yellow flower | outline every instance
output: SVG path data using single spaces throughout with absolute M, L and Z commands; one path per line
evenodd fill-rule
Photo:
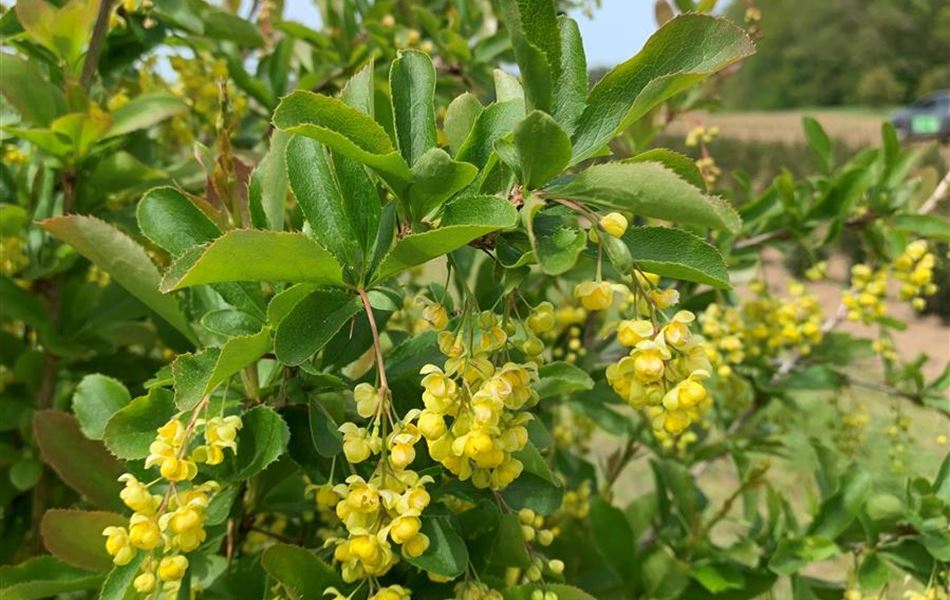
M 402 551 L 407 557 L 414 558 L 422 555 L 428 548 L 430 544 L 430 539 L 424 534 L 420 533 L 402 543 Z
M 599 282 L 588 281 L 579 284 L 575 287 L 574 296 L 579 299 L 584 308 L 591 311 L 604 310 L 610 307 L 613 301 L 613 288 L 609 282 L 605 281 Z
M 551 330 L 555 324 L 555 317 L 553 305 L 549 302 L 545 301 L 538 304 L 532 311 L 524 323 L 530 331 L 535 334 L 540 334 Z
M 357 413 L 364 418 L 370 418 L 376 414 L 380 400 L 380 395 L 378 390 L 370 384 L 365 382 L 357 385 L 354 389 L 354 397 L 357 407 Z
M 443 415 L 434 411 L 424 410 L 419 414 L 417 427 L 421 434 L 428 440 L 433 440 L 440 437 L 445 433 L 446 429 L 445 421 Z
M 644 320 L 622 320 L 617 327 L 617 339 L 622 345 L 631 347 L 635 346 L 641 341 L 652 338 L 653 334 L 653 325 L 650 321 Z
M 162 541 L 162 535 L 158 524 L 153 518 L 137 513 L 131 517 L 129 524 L 129 532 L 128 537 L 131 544 L 136 547 L 145 550 L 151 550 L 157 547 Z
M 408 600 L 411 596 L 409 590 L 399 585 L 393 585 L 387 587 L 381 588 L 372 596 L 368 600 Z
M 657 308 L 664 309 L 679 303 L 679 292 L 671 288 L 662 290 L 658 289 L 651 290 L 649 293 L 649 297 Z
M 665 366 L 664 360 L 669 359 L 669 351 L 655 342 L 647 340 L 639 343 L 632 353 L 634 373 L 638 379 L 645 383 L 654 383 L 659 381 L 662 377 L 664 372 Z
M 449 321 L 446 309 L 442 304 L 435 303 L 427 305 L 423 310 L 422 317 L 435 331 L 440 331 L 446 327 Z
M 421 527 L 421 522 L 419 518 L 414 516 L 401 516 L 393 520 L 389 533 L 392 540 L 397 544 L 401 544 L 417 535 Z
M 137 480 L 133 474 L 125 473 L 119 477 L 119 481 L 125 483 L 125 486 L 120 493 L 120 497 L 127 506 L 136 512 L 149 515 L 155 513 L 161 503 L 162 497 L 158 495 L 149 494 L 147 486 Z
M 211 445 L 221 448 L 228 448 L 235 452 L 237 449 L 236 439 L 237 431 L 241 429 L 243 425 L 241 418 L 233 415 L 222 418 L 217 417 L 210 419 L 204 424 L 206 441 Z
M 369 431 L 365 428 L 359 427 L 350 421 L 341 425 L 338 429 L 343 435 L 343 450 L 346 457 L 349 462 L 354 464 L 359 463 L 367 459 L 373 454 L 379 452 L 381 448 L 381 440 L 378 435 L 371 435 Z
M 150 573 L 142 573 L 136 577 L 133 583 L 133 586 L 136 591 L 142 594 L 147 594 L 153 592 L 156 586 L 156 578 L 154 574 Z
M 612 212 L 600 218 L 600 227 L 613 237 L 620 238 L 624 234 L 628 226 L 628 220 L 621 214 L 616 212 Z
M 136 549 L 131 544 L 128 531 L 123 527 L 110 526 L 103 530 L 102 535 L 107 536 L 106 545 L 106 550 L 113 558 L 113 563 L 120 566 L 128 564 L 136 556 Z
M 188 559 L 182 555 L 175 555 L 173 556 L 167 556 L 161 559 L 158 569 L 158 575 L 161 580 L 166 582 L 171 581 L 179 581 L 185 574 L 189 565 Z
M 664 341 L 674 348 L 680 349 L 684 347 L 690 338 L 689 326 L 695 319 L 695 315 L 689 311 L 680 311 L 675 314 L 673 318 L 662 330 Z

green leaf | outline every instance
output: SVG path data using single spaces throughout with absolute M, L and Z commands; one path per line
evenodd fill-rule
M 156 437 L 156 430 L 166 423 L 177 411 L 172 392 L 162 388 L 156 387 L 149 390 L 148 394 L 134 399 L 110 418 L 104 429 L 103 440 L 111 453 L 119 458 L 126 460 L 144 459 L 149 453 L 149 447 Z
M 459 248 L 474 240 L 495 231 L 512 227 L 517 223 L 517 211 L 506 199 L 494 196 L 469 196 L 459 198 L 446 205 L 440 227 L 426 232 L 411 234 L 399 240 L 383 261 L 375 277 L 375 281 L 386 279 L 410 267 L 421 264 Z
M 40 0 L 22 0 L 17 2 L 14 8 L 21 25 L 33 40 L 45 46 L 64 61 L 66 66 L 78 74 L 80 59 L 87 45 L 89 35 L 98 10 L 98 3 L 72 0 L 59 6 Z
M 204 35 L 250 48 L 256 48 L 264 45 L 264 40 L 257 26 L 252 22 L 226 11 L 218 9 L 212 9 L 206 11 L 202 17 L 204 22 Z
M 714 594 L 718 594 L 731 589 L 742 590 L 746 584 L 745 578 L 737 568 L 729 563 L 708 563 L 691 567 L 689 576 L 701 584 L 705 589 Z
M 821 172 L 828 174 L 832 172 L 834 165 L 833 147 L 830 139 L 818 121 L 811 117 L 805 116 L 802 120 L 804 132 L 809 145 L 816 158 Z
M 0 203 L 0 235 L 5 236 L 13 236 L 18 234 L 21 228 L 29 222 L 29 216 L 24 208 L 13 204 Z
M 140 573 L 140 568 L 147 555 L 145 552 L 138 552 L 131 562 L 125 565 L 114 567 L 107 577 L 101 588 L 99 596 L 99 600 L 124 600 L 131 587 L 134 580 Z
M 900 214 L 893 217 L 892 221 L 893 227 L 897 230 L 919 237 L 942 241 L 950 241 L 950 219 L 937 215 L 907 214 Z
M 318 289 L 305 298 L 297 302 L 276 329 L 274 347 L 278 360 L 287 365 L 294 366 L 301 364 L 323 348 L 341 328 L 351 320 L 362 308 L 357 296 L 339 289 Z
M 516 514 L 511 513 L 500 514 L 497 530 L 493 534 L 494 539 L 492 551 L 490 556 L 492 565 L 525 569 L 531 567 L 531 559 L 524 541 L 521 525 Z
M 870 473 L 862 467 L 855 465 L 844 474 L 840 488 L 823 502 L 817 514 L 807 530 L 809 535 L 833 540 L 844 531 L 855 519 L 869 497 L 872 486 L 872 479 Z
M 571 155 L 571 142 L 569 137 L 551 116 L 541 111 L 533 111 L 514 129 L 514 143 L 518 150 L 521 165 L 522 181 L 529 189 L 540 188 L 562 172 L 569 162 Z
M 314 446 L 319 454 L 327 458 L 332 458 L 340 454 L 342 450 L 342 435 L 337 428 L 337 424 L 330 413 L 325 407 L 318 397 L 312 395 L 309 401 L 308 419 L 310 427 L 310 433 Z
M 68 215 L 42 220 L 39 225 L 54 236 L 72 246 L 80 253 L 106 272 L 117 282 L 191 341 L 195 341 L 194 335 L 176 300 L 159 292 L 160 275 L 145 250 L 132 239 L 111 225 L 94 217 L 75 215 Z
M 476 96 L 466 91 L 454 99 L 448 106 L 443 122 L 443 129 L 452 153 L 456 155 L 472 129 L 476 120 L 483 109 L 483 106 Z
M 586 372 L 575 365 L 564 362 L 554 362 L 543 365 L 539 370 L 539 381 L 534 384 L 534 389 L 538 392 L 540 399 L 565 395 L 575 392 L 593 389 L 594 381 Z
M 172 371 L 175 381 L 175 397 L 177 406 L 182 410 L 188 410 L 196 406 L 199 402 L 232 376 L 253 363 L 271 349 L 270 328 L 266 327 L 252 335 L 233 337 L 227 340 L 220 348 L 214 347 L 206 348 L 199 352 L 179 355 L 172 364 Z
M 353 265 L 358 268 L 363 259 L 362 254 L 366 241 L 356 233 L 353 214 L 359 210 L 363 198 L 344 197 L 329 161 L 329 156 L 323 145 L 316 141 L 305 137 L 296 136 L 287 144 L 286 161 L 290 185 L 300 207 L 320 245 L 330 251 L 344 267 L 348 280 L 354 281 Z M 378 205 L 378 198 L 370 200 Z
M 501 69 L 496 68 L 492 72 L 494 82 L 495 94 L 495 102 L 505 102 L 511 100 L 515 100 L 524 101 L 524 91 L 520 81 L 513 75 L 506 72 Z
M 12 54 L 1 52 L 0 57 L 0 93 L 16 110 L 27 123 L 37 126 L 47 127 L 58 117 L 64 114 L 67 109 L 65 96 L 60 88 L 50 83 L 42 76 L 38 63 L 29 62 Z
M 139 227 L 143 234 L 151 241 L 174 256 L 178 256 L 191 247 L 212 241 L 221 235 L 221 230 L 198 206 L 176 189 L 169 187 L 161 187 L 150 190 L 143 196 L 136 209 L 136 214 Z
M 657 599 L 676 598 L 685 589 L 689 582 L 688 575 L 688 566 L 670 555 L 665 548 L 659 548 L 648 556 L 641 564 L 641 578 L 648 597 Z
M 623 160 L 624 163 L 637 163 L 646 162 L 659 163 L 672 171 L 683 180 L 700 190 L 705 190 L 708 186 L 694 160 L 687 156 L 665 148 L 655 148 Z
M 40 531 L 46 549 L 56 557 L 72 565 L 86 570 L 104 572 L 113 568 L 112 557 L 106 552 L 102 530 L 110 526 L 128 526 L 128 518 L 118 513 L 99 511 L 66 510 L 53 508 L 44 513 L 40 526 Z
M 538 109 L 550 112 L 554 87 L 559 78 L 561 69 L 561 38 L 554 3 L 550 0 L 503 0 L 501 4 L 502 12 L 525 88 L 527 107 L 531 109 Z
M 236 230 L 227 233 L 205 247 L 190 249 L 171 265 L 162 281 L 162 291 L 166 292 L 197 285 L 232 281 L 305 282 L 328 285 L 343 285 L 341 267 L 333 256 L 313 240 L 300 233 L 248 230 Z
M 239 481 L 247 479 L 264 469 L 283 454 L 289 440 L 289 428 L 279 414 L 267 406 L 260 405 L 242 414 L 243 426 L 238 435 L 237 443 L 238 447 L 237 456 L 230 462 L 231 473 L 225 478 L 230 481 Z
M 348 105 L 370 116 L 375 115 L 374 98 L 374 61 L 371 59 L 366 65 L 350 78 L 346 83 L 340 93 L 340 98 Z
M 613 137 L 646 114 L 657 105 L 727 66 L 751 55 L 754 51 L 753 44 L 744 31 L 727 20 L 698 14 L 679 15 L 665 24 L 652 36 L 638 54 L 612 69 L 592 89 L 588 98 L 588 105 L 578 121 L 574 137 L 574 164 L 595 156 Z
M 440 207 L 450 198 L 463 189 L 474 180 L 479 170 L 472 164 L 455 161 L 441 148 L 432 148 L 420 157 L 412 168 L 413 182 L 409 191 L 409 203 L 412 214 L 416 220 L 424 219 Z
M 167 92 L 154 92 L 138 95 L 112 113 L 112 125 L 105 135 L 106 139 L 136 131 L 150 128 L 173 116 L 183 113 L 188 109 L 188 105 L 179 97 Z
M 950 505 L 950 454 L 948 454 L 942 462 L 932 486 L 936 497 L 946 504 Z
M 42 463 L 31 457 L 22 457 L 11 465 L 8 472 L 9 480 L 13 487 L 20 491 L 26 491 L 32 489 L 39 481 L 43 473 L 43 467 Z
M 590 167 L 564 183 L 552 186 L 545 192 L 548 197 L 566 198 L 612 209 L 632 212 L 636 215 L 661 219 L 680 224 L 688 224 L 727 230 L 737 232 L 742 224 L 735 210 L 723 199 L 707 195 L 680 178 L 671 170 L 660 164 L 644 162 L 628 164 L 620 163 L 609 163 Z
M 568 271 L 575 265 L 580 254 L 587 245 L 587 236 L 576 224 L 574 217 L 565 208 L 558 206 L 543 209 L 543 201 L 533 195 L 527 201 L 522 209 L 521 214 L 526 226 L 530 243 L 536 259 L 544 273 L 551 275 L 557 275 Z
M 560 508 L 563 496 L 563 488 L 559 482 L 554 476 L 537 449 L 532 443 L 528 442 L 524 449 L 513 453 L 513 457 L 522 462 L 524 469 L 520 476 L 501 492 L 507 504 L 514 509 L 529 508 L 542 515 L 549 515 Z
M 880 555 L 875 552 L 870 552 L 864 556 L 858 571 L 858 580 L 863 590 L 870 591 L 880 590 L 890 579 L 891 573 L 887 563 L 880 558 Z
M 613 567 L 616 572 L 629 582 L 635 575 L 638 563 L 633 532 L 623 512 L 611 505 L 601 497 L 596 497 L 590 501 L 590 521 L 594 542 L 608 563 Z
M 485 167 L 494 151 L 494 145 L 496 141 L 513 130 L 516 125 L 525 117 L 524 103 L 518 100 L 510 100 L 505 102 L 497 102 L 490 105 L 480 112 L 474 122 L 465 140 L 459 148 L 456 154 L 456 160 L 472 163 L 479 168 Z
M 519 586 L 506 588 L 503 592 L 503 596 L 504 600 L 531 600 L 533 591 L 538 590 L 543 592 L 550 591 L 557 595 L 558 600 L 595 600 L 594 596 L 588 594 L 577 587 L 561 584 L 555 584 L 547 583 L 542 587 L 536 584 L 527 584 Z
M 5 600 L 30 600 L 54 597 L 59 594 L 96 588 L 102 580 L 101 575 L 71 566 L 51 556 L 38 556 L 16 565 L 0 565 L 0 595 Z
M 305 91 L 296 91 L 282 99 L 274 113 L 273 121 L 277 128 L 315 139 L 333 150 L 367 165 L 380 173 L 392 185 L 406 184 L 410 179 L 411 175 L 407 164 L 395 149 L 385 129 L 367 115 L 337 99 Z
M 578 25 L 574 20 L 561 14 L 558 19 L 561 49 L 561 70 L 555 84 L 551 114 L 567 134 L 573 134 L 577 122 L 586 107 L 588 91 L 588 72 L 586 58 Z
M 428 54 L 416 51 L 402 51 L 392 63 L 389 75 L 392 105 L 393 120 L 396 136 L 397 145 L 404 159 L 410 166 L 414 166 L 420 157 L 436 145 L 436 126 L 434 100 L 436 81 L 436 73 Z
M 205 313 L 201 320 L 201 326 L 213 333 L 227 337 L 246 335 L 251 335 L 260 331 L 262 323 L 260 318 L 241 310 L 230 308 L 215 309 Z
M 302 598 L 322 598 L 327 587 L 343 586 L 339 576 L 334 568 L 327 564 L 310 551 L 300 547 L 287 544 L 276 544 L 266 549 L 261 555 L 261 564 L 266 572 L 273 578 L 298 594 Z
M 270 139 L 270 147 L 259 164 L 251 173 L 248 188 L 248 196 L 249 210 L 252 222 L 256 228 L 282 231 L 283 228 L 288 186 L 288 178 L 285 158 L 286 148 L 292 136 L 280 130 L 275 130 Z
M 33 429 L 36 441 L 45 462 L 52 467 L 64 482 L 98 506 L 122 511 L 124 507 L 118 495 L 122 487 L 117 478 L 126 470 L 106 449 L 101 442 L 86 439 L 81 433 L 78 420 L 70 414 L 55 410 L 41 410 L 33 414 Z
M 467 567 L 469 558 L 467 547 L 452 525 L 446 518 L 423 515 L 421 519 L 422 523 L 421 532 L 430 538 L 430 547 L 419 557 L 405 559 L 408 563 L 426 571 L 443 577 L 454 578 L 463 573 Z
M 726 289 L 731 287 L 726 266 L 717 249 L 693 234 L 682 230 L 660 227 L 629 228 L 622 239 L 629 248 L 633 259 L 642 270 L 670 278 L 707 284 L 717 288 Z
M 131 397 L 128 391 L 122 383 L 112 378 L 99 374 L 91 374 L 85 376 L 78 385 L 74 393 L 72 402 L 73 410 L 79 421 L 82 431 L 88 438 L 98 440 L 102 439 L 106 424 L 111 417 L 130 402 Z

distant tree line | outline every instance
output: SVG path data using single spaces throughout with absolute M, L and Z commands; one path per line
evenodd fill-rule
M 730 108 L 769 109 L 803 106 L 867 105 L 884 106 L 910 101 L 933 90 L 950 88 L 950 2 L 943 0 L 758 0 L 754 3 L 762 12 L 762 35 L 757 52 L 723 88 L 724 103 Z M 735 22 L 742 23 L 748 0 L 734 0 L 726 11 Z

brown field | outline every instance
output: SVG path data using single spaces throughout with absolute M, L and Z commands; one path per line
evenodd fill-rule
M 843 142 L 846 146 L 854 148 L 879 144 L 881 137 L 881 124 L 888 116 L 887 111 L 880 111 L 818 108 L 813 109 L 761 112 L 715 112 L 697 111 L 681 115 L 666 128 L 665 132 L 675 136 L 684 136 L 698 124 L 719 127 L 721 136 L 733 139 L 798 144 L 806 143 L 801 121 L 804 116 L 811 116 L 819 122 L 831 138 Z M 950 161 L 950 145 L 942 145 L 940 150 L 944 160 Z M 928 141 L 921 144 L 934 143 Z
M 767 113 L 690 113 L 675 121 L 665 132 L 682 137 L 697 124 L 720 127 L 720 136 L 736 139 L 797 144 L 806 143 L 800 121 L 805 114 L 815 117 L 832 137 L 853 148 L 880 144 L 880 129 L 885 113 L 816 110 Z M 950 433 L 946 419 L 935 417 L 932 412 L 874 390 L 853 387 L 836 400 L 848 406 L 866 406 L 870 418 L 859 452 L 863 462 L 870 464 L 879 485 L 887 486 L 893 475 L 887 453 L 891 443 L 883 433 L 893 421 L 893 408 L 897 407 L 912 420 L 912 439 L 907 463 L 910 470 L 932 477 L 947 453 L 947 446 L 938 445 L 936 436 Z M 922 352 L 932 357 L 923 369 L 929 380 L 939 374 L 950 359 L 950 328 L 936 317 L 920 317 L 907 304 L 894 301 L 889 306 L 889 314 L 907 322 L 907 330 L 893 334 L 901 358 L 910 359 Z M 804 448 L 793 448 L 794 460 L 774 460 L 771 477 L 803 515 L 808 513 L 816 500 L 813 467 L 808 459 L 796 454 L 809 452 Z M 714 464 L 700 477 L 700 486 L 709 497 L 710 511 L 715 511 L 739 484 L 734 465 L 725 459 Z M 615 488 L 617 504 L 622 505 L 653 489 L 652 475 L 645 459 L 634 461 L 619 479 Z M 843 257 L 837 256 L 829 260 L 829 280 L 809 286 L 821 301 L 826 315 L 834 314 L 840 301 L 841 290 L 847 277 L 847 263 Z M 816 432 L 826 431 L 835 418 L 830 394 L 802 394 L 802 405 L 809 414 L 788 416 L 805 420 Z M 845 580 L 851 564 L 848 555 L 814 565 L 807 570 L 809 575 L 838 581 Z M 741 510 L 738 503 L 712 534 L 718 543 L 730 543 L 743 529 Z M 789 276 L 782 266 L 782 256 L 774 251 L 765 256 L 765 274 L 771 288 L 781 292 Z M 615 438 L 599 433 L 594 445 L 594 458 L 603 461 L 620 442 Z M 882 366 L 875 359 L 856 366 L 856 375 L 871 381 L 882 380 Z M 864 337 L 875 338 L 874 328 L 845 321 L 838 330 Z M 764 597 L 772 599 L 792 598 L 787 579 L 781 578 L 773 594 Z M 882 598 L 899 599 L 905 589 L 918 589 L 914 583 L 890 587 Z M 950 160 L 950 148 L 943 146 L 940 151 L 946 160 Z

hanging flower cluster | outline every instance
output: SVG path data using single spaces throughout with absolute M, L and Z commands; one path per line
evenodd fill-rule
M 538 379 L 536 363 L 530 362 L 522 364 L 509 361 L 497 367 L 489 355 L 507 345 L 508 333 L 492 312 L 482 312 L 477 319 L 478 335 L 467 341 L 463 335 L 443 331 L 439 336 L 439 348 L 447 358 L 442 368 L 431 363 L 422 367 L 423 411 L 413 411 L 409 417 L 417 422 L 417 430 L 426 440 L 430 456 L 463 481 L 471 479 L 475 486 L 481 488 L 503 489 L 521 474 L 523 465 L 513 454 L 525 447 L 529 436 L 525 425 L 532 417 L 524 410 L 537 404 L 538 396 L 531 384 Z
M 104 529 L 107 550 L 116 565 L 127 565 L 142 551 L 148 553 L 133 584 L 136 591 L 146 595 L 160 589 L 169 598 L 175 598 L 189 564 L 186 554 L 197 549 L 206 539 L 205 512 L 220 487 L 213 479 L 194 484 L 199 464 L 215 465 L 223 462 L 225 449 L 237 452 L 237 431 L 243 426 L 240 417 L 232 416 L 197 419 L 205 403 L 196 408 L 189 426 L 174 418 L 158 429 L 145 464 L 146 468 L 158 467 L 161 477 L 147 485 L 128 472 L 118 479 L 126 485 L 119 496 L 133 512 L 127 527 L 111 526 Z M 164 494 L 152 494 L 152 488 L 164 484 Z M 193 444 L 199 433 L 203 435 L 203 443 Z

